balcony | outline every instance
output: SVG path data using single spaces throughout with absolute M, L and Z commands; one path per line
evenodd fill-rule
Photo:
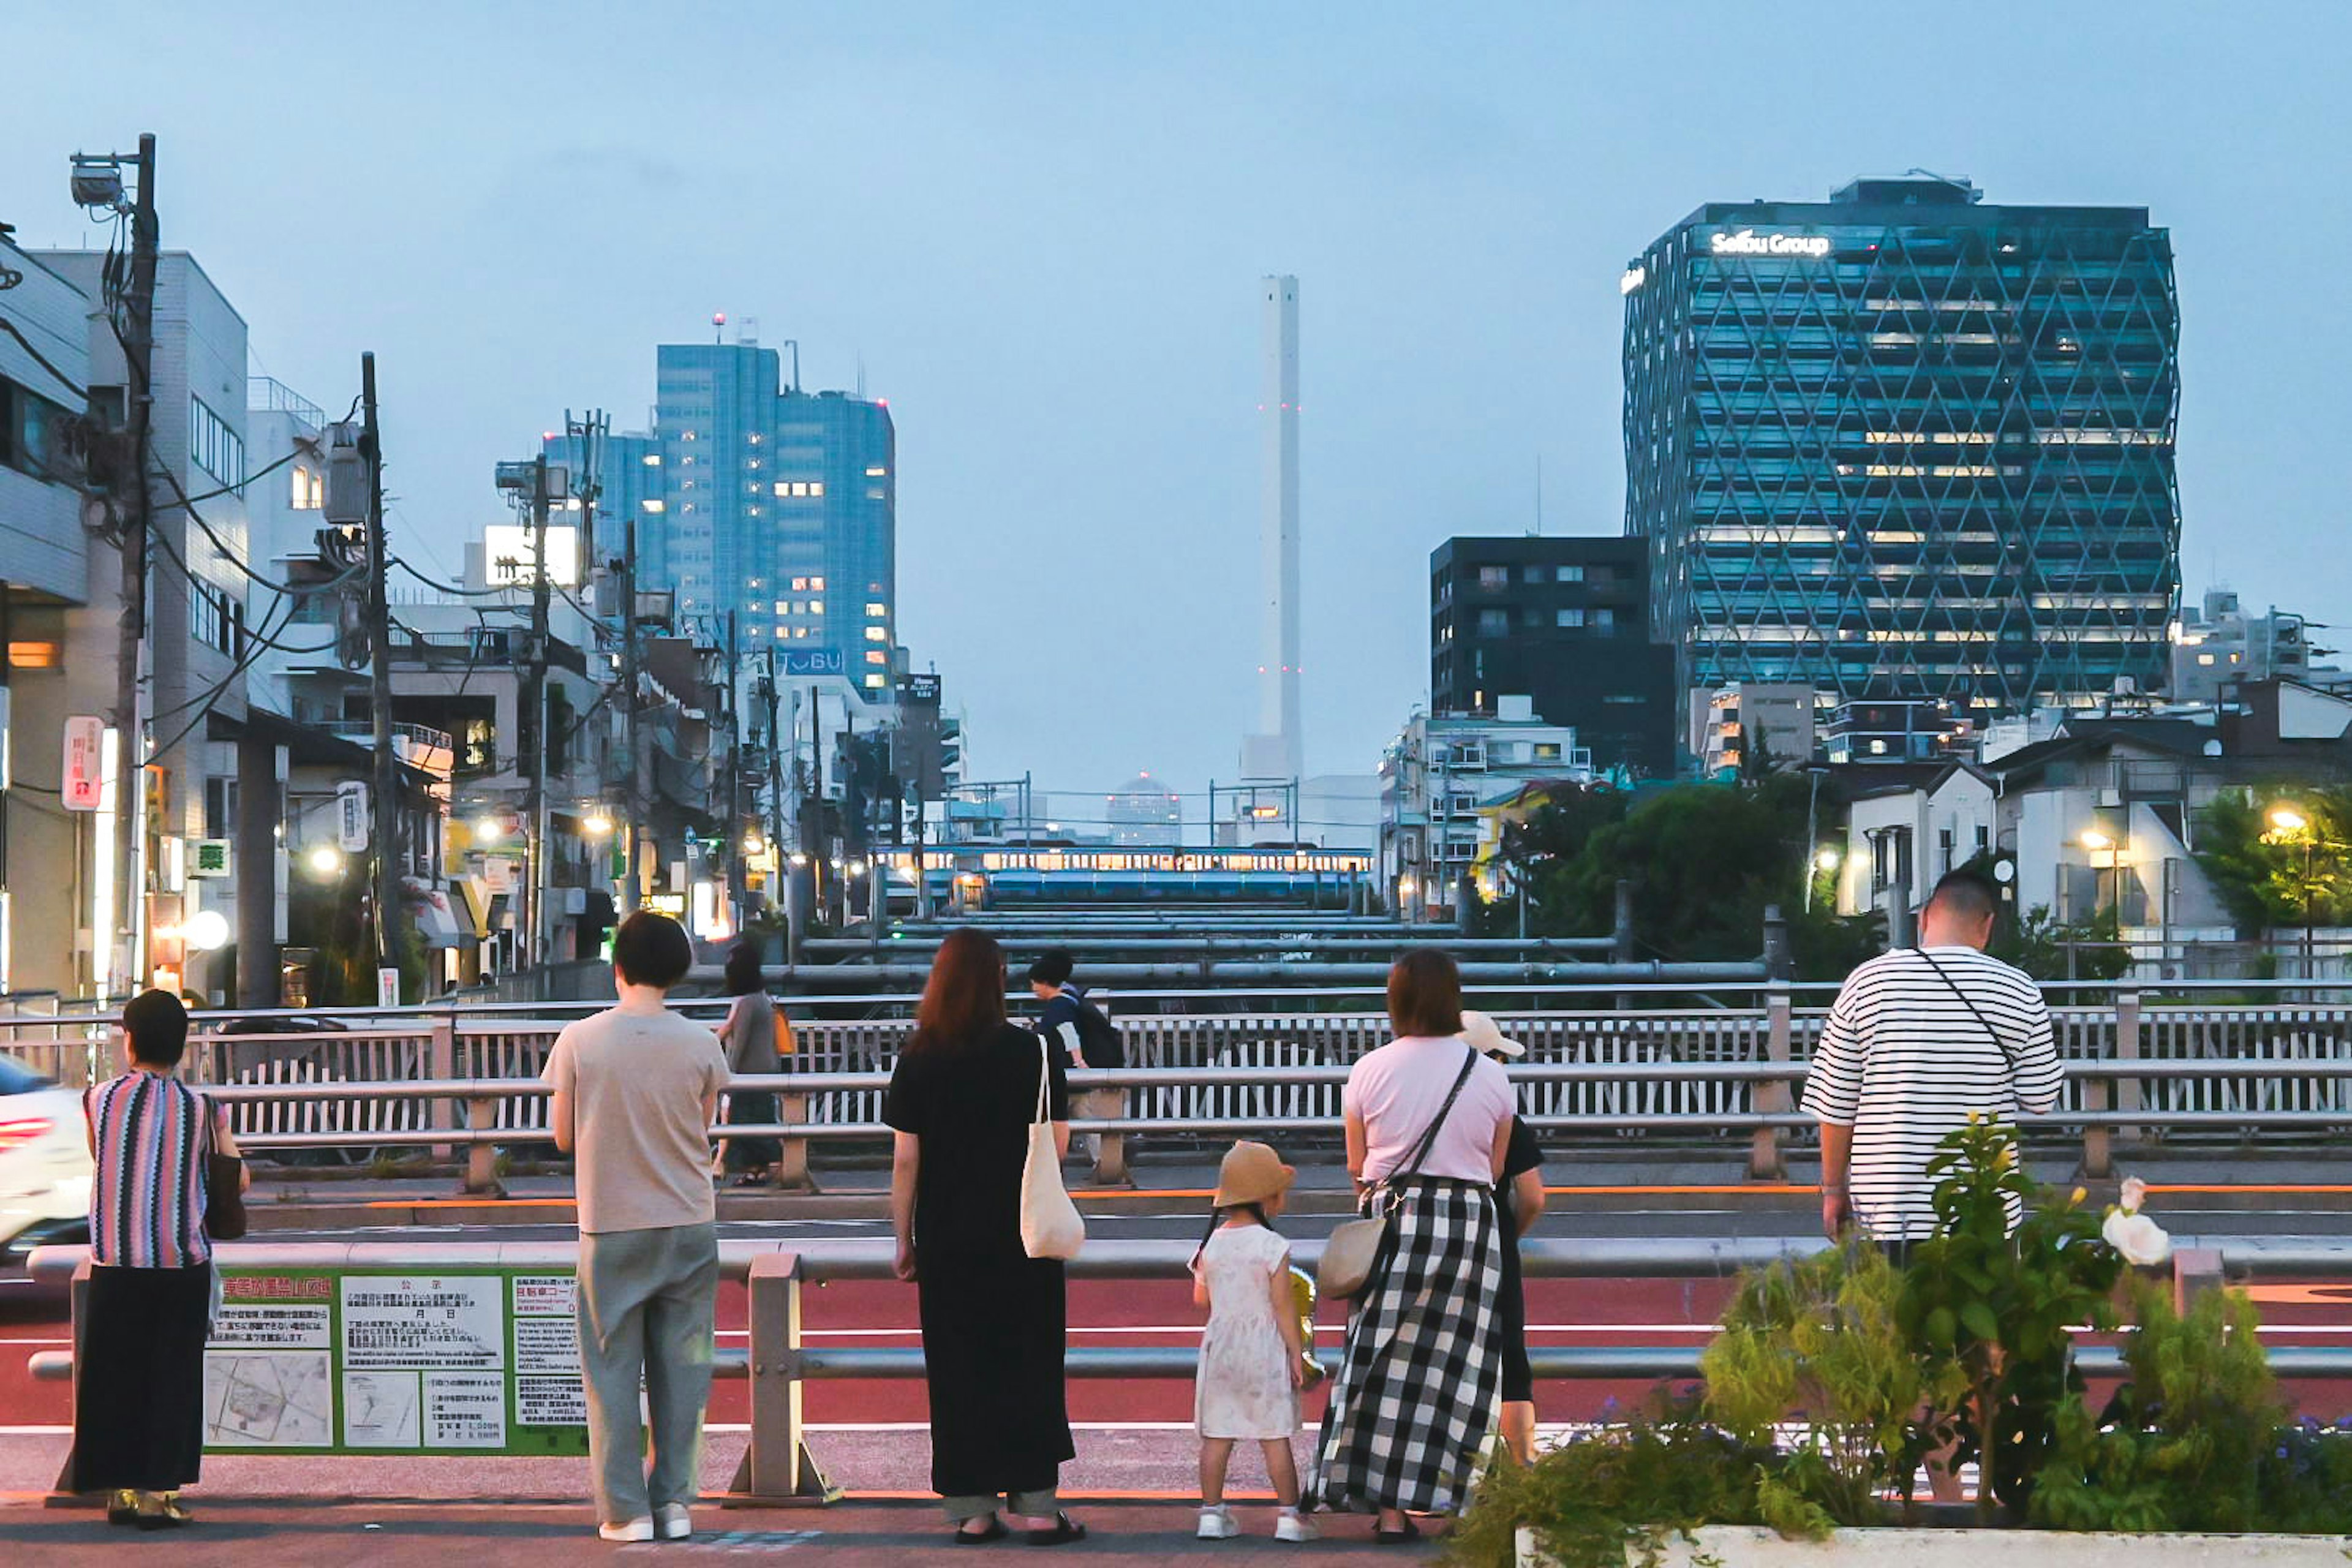
M 455 738 L 446 731 L 415 723 L 396 722 L 391 728 L 394 754 L 400 762 L 445 782 L 452 776 L 456 760 Z M 329 732 L 367 747 L 373 745 L 373 731 L 372 723 L 344 721 L 324 726 Z

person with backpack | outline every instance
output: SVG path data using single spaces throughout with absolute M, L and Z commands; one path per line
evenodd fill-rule
M 1068 1066 L 1099 1069 L 1118 1069 L 1128 1064 L 1120 1033 L 1072 980 L 1076 960 L 1066 949 L 1052 949 L 1043 953 L 1032 965 L 1027 975 L 1033 992 L 1043 1004 L 1037 1028 L 1057 1048 L 1066 1052 Z M 1126 1093 L 1118 1089 L 1090 1089 L 1076 1097 L 1072 1113 L 1079 1120 L 1112 1120 L 1125 1116 Z M 1113 1177 L 1123 1171 L 1123 1133 L 1089 1134 L 1088 1150 L 1098 1170 Z

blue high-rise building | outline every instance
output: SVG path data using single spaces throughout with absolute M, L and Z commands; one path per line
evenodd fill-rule
M 603 454 L 601 514 L 611 521 L 632 508 L 638 522 L 638 585 L 673 593 L 680 621 L 716 623 L 731 614 L 747 664 L 772 645 L 803 654 L 838 653 L 840 671 L 871 701 L 891 700 L 898 640 L 895 568 L 895 434 L 887 404 L 833 391 L 809 393 L 784 382 L 777 351 L 742 342 L 661 345 L 652 432 L 611 437 Z M 597 550 L 609 556 L 620 548 L 613 522 L 600 523 Z M 550 456 L 571 449 L 561 437 L 550 444 Z
M 1649 541 L 1654 635 L 1678 648 L 1685 685 L 1796 681 L 1846 698 L 1935 699 L 1985 711 L 2082 700 L 2126 682 L 2160 686 L 2179 585 L 2179 510 L 2174 472 L 2179 324 L 2169 236 L 2140 207 L 1989 205 L 1966 181 L 1911 176 L 1854 181 L 1828 201 L 1707 204 L 1671 228 L 1629 265 L 1622 280 L 1627 533 Z

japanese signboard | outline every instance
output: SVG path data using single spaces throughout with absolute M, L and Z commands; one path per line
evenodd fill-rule
M 63 724 L 62 805 L 68 810 L 96 811 L 100 808 L 105 759 L 105 727 L 102 720 L 93 716 L 69 716 Z
M 572 1455 L 584 1453 L 586 1411 L 578 1355 L 573 1276 L 544 1269 L 470 1268 L 425 1272 L 370 1268 L 244 1270 L 226 1267 L 205 1369 L 205 1444 L 209 1450 L 373 1454 Z

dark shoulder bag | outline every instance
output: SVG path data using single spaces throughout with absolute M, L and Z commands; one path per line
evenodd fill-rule
M 1441 1106 L 1411 1153 L 1372 1190 L 1373 1213 L 1337 1226 L 1327 1238 L 1316 1269 L 1318 1294 L 1323 1300 L 1352 1300 L 1370 1283 L 1389 1248 L 1394 1184 L 1414 1173 L 1429 1151 L 1478 1059 L 1477 1051 L 1466 1048 L 1466 1058 Z
M 202 1127 L 203 1178 L 205 1195 L 205 1232 L 209 1238 L 226 1242 L 246 1237 L 249 1226 L 243 1193 L 244 1162 L 239 1156 L 220 1152 L 216 1145 L 216 1123 L 213 1107 L 198 1094 L 198 1113 Z

